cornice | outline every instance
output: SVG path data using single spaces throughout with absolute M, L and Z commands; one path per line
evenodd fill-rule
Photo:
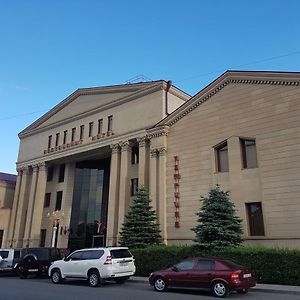
M 162 86 L 162 81 L 159 81 L 145 86 L 144 88 L 140 89 L 135 88 L 133 91 L 135 93 L 117 99 L 112 102 L 102 105 L 95 109 L 92 109 L 63 120 L 54 124 L 50 124 L 44 127 L 36 128 L 37 127 L 57 113 L 62 109 L 71 103 L 80 96 L 84 95 L 101 94 L 105 94 L 105 88 L 103 88 L 102 92 L 95 91 L 87 89 L 80 89 L 76 91 L 52 109 L 36 121 L 19 133 L 19 137 L 22 138 L 57 127 L 88 116 L 107 110 L 125 103 L 150 94 L 160 90 Z M 121 92 L 125 91 L 120 88 L 120 89 L 112 91 L 109 93 L 117 92 Z
M 147 130 L 147 135 L 149 140 L 150 139 L 155 138 L 163 136 L 168 136 L 169 128 L 169 126 L 163 125 L 164 126 L 156 127 L 152 128 Z
M 229 84 L 240 84 L 263 85 L 269 85 L 300 86 L 300 73 L 289 73 L 267 72 L 254 72 L 232 71 L 227 71 L 222 75 L 198 93 L 193 97 L 164 119 L 155 126 L 160 126 L 164 125 L 171 126 L 178 122 L 182 118 L 188 114 L 200 105 L 208 100 L 213 96 L 219 92 Z

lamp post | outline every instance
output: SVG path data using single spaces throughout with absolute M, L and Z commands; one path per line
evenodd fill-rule
M 52 234 L 51 247 L 55 247 L 57 245 L 55 245 L 58 228 L 60 219 L 62 219 L 64 216 L 64 212 L 59 211 L 61 210 L 57 210 L 50 213 L 48 211 L 47 217 L 51 219 L 52 221 L 53 229 Z

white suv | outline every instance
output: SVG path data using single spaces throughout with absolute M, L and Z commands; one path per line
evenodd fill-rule
M 134 259 L 127 247 L 108 247 L 104 248 L 99 248 L 83 249 L 75 251 L 62 260 L 56 261 L 50 266 L 48 274 L 51 278 L 53 283 L 59 283 L 65 279 L 87 279 L 90 286 L 95 287 L 99 285 L 103 280 L 112 279 L 118 283 L 124 283 L 130 276 L 134 275 L 136 268 L 134 263 Z

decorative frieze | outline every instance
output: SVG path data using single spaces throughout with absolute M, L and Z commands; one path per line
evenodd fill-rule
M 159 137 L 164 136 L 168 136 L 169 126 L 163 126 L 155 128 L 154 128 L 147 130 L 148 134 L 148 138 L 150 139 Z
M 180 180 L 181 176 L 179 170 L 179 156 L 174 156 L 174 176 L 173 174 L 174 182 L 174 206 L 175 210 L 174 212 L 175 222 L 174 224 L 175 228 L 179 228 L 180 226 L 180 191 L 179 193 Z

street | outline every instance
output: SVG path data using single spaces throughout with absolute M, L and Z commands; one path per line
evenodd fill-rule
M 0 300 L 75 300 L 83 300 L 115 299 L 130 300 L 134 299 L 151 300 L 155 297 L 155 299 L 171 300 L 216 299 L 209 292 L 194 290 L 172 290 L 162 293 L 155 292 L 148 284 L 127 281 L 124 285 L 118 285 L 114 283 L 105 283 L 102 287 L 96 288 L 92 288 L 88 287 L 85 281 L 71 281 L 58 285 L 54 285 L 50 279 L 44 278 L 43 279 L 33 278 L 22 280 L 17 277 L 7 276 L 0 276 Z M 264 293 L 252 291 L 245 295 L 231 294 L 228 299 L 237 299 L 274 300 L 278 299 L 293 300 L 299 299 L 299 295 L 295 295 L 275 293 Z

